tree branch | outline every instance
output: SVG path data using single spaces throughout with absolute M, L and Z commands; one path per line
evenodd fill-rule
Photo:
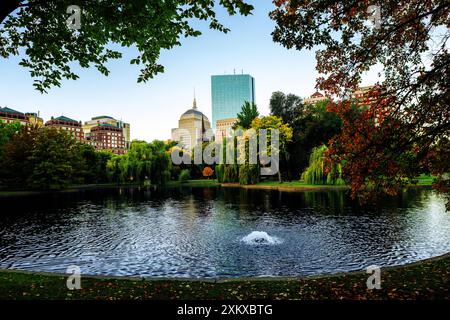
M 0 6 L 0 24 L 13 12 L 17 9 L 19 8 L 21 0 L 2 0 L 2 4 Z

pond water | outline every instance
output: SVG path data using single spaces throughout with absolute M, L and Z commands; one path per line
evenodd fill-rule
M 83 274 L 120 275 L 158 277 L 190 277 L 197 278 L 313 275 L 363 269 L 371 265 L 387 266 L 404 264 L 450 252 L 450 213 L 445 211 L 445 202 L 432 190 L 412 189 L 394 197 L 386 197 L 376 205 L 361 207 L 351 200 L 346 191 L 316 191 L 299 193 L 231 188 L 184 188 L 148 189 L 131 188 L 101 189 L 30 196 L 0 198 L 0 268 L 20 269 L 37 271 L 66 272 L 68 265 L 79 265 Z

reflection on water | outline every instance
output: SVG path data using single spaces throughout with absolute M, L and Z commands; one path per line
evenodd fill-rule
M 383 266 L 402 264 L 450 252 L 450 213 L 445 212 L 443 200 L 431 190 L 410 190 L 396 197 L 390 197 L 373 206 L 362 207 L 351 201 L 345 191 L 311 192 L 297 193 L 227 188 L 201 188 L 151 189 L 127 188 L 96 190 L 0 199 L 1 216 L 0 223 L 0 268 L 24 269 L 42 271 L 65 272 L 67 266 L 74 264 L 80 266 L 83 273 L 89 274 L 196 277 L 278 276 L 309 275 L 363 269 L 372 264 Z

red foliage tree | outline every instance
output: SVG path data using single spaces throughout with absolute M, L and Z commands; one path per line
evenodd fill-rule
M 363 198 L 383 192 L 394 194 L 404 185 L 411 182 L 421 173 L 430 173 L 437 176 L 436 187 L 448 194 L 450 183 L 448 175 L 450 171 L 450 121 L 449 94 L 450 56 L 447 43 L 450 33 L 447 27 L 450 23 L 449 15 L 450 3 L 444 0 L 376 1 L 344 1 L 322 0 L 311 1 L 293 0 L 277 0 L 271 17 L 277 24 L 272 37 L 287 48 L 306 49 L 322 46 L 316 53 L 317 69 L 321 76 L 317 80 L 317 87 L 340 102 L 329 104 L 328 109 L 338 114 L 344 123 L 342 133 L 330 141 L 329 161 L 343 161 L 343 176 L 351 186 L 354 196 L 359 195 Z M 356 101 L 349 98 L 359 85 L 363 74 L 374 67 L 380 68 L 378 86 L 364 98 Z M 375 18 L 374 9 L 379 13 Z

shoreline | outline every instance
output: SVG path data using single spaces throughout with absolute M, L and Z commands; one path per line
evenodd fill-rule
M 147 186 L 140 183 L 132 183 L 124 184 L 110 183 L 98 184 L 76 185 L 70 186 L 64 189 L 58 190 L 20 190 L 16 189 L 4 190 L 0 189 L 0 198 L 46 194 L 52 194 L 76 192 L 78 191 L 100 189 L 131 188 L 165 188 L 188 187 L 211 187 L 234 188 L 238 188 L 250 190 L 273 190 L 283 192 L 295 192 L 318 191 L 343 191 L 350 190 L 350 187 L 346 185 L 302 185 L 296 181 L 279 183 L 273 182 L 260 182 L 259 184 L 249 185 L 241 185 L 238 183 L 220 183 L 215 180 L 190 180 L 186 182 L 171 181 L 166 185 L 162 186 L 156 185 Z M 420 184 L 416 185 L 409 185 L 404 189 L 430 189 L 433 187 L 428 184 Z
M 368 290 L 365 283 L 369 275 L 363 270 L 313 276 L 277 277 L 211 278 L 192 278 L 97 276 L 81 276 L 82 289 L 71 291 L 66 288 L 67 274 L 0 269 L 0 299 L 93 299 L 97 300 L 114 299 L 236 299 L 355 299 L 359 300 L 372 299 L 450 299 L 450 287 L 448 283 L 450 276 L 450 252 L 442 255 L 402 265 L 381 268 L 382 289 L 378 290 Z
M 93 279 L 98 279 L 102 280 L 109 279 L 133 281 L 190 281 L 194 282 L 199 281 L 204 282 L 219 283 L 239 281 L 268 281 L 272 280 L 279 281 L 318 279 L 333 277 L 343 277 L 361 274 L 366 274 L 366 270 L 354 270 L 352 271 L 344 272 L 328 273 L 316 275 L 302 276 L 265 276 L 243 277 L 222 278 L 218 277 L 214 278 L 164 277 L 136 276 L 97 275 L 87 274 L 82 277 Z M 381 271 L 389 271 L 409 267 L 413 267 L 425 263 L 431 263 L 446 259 L 450 259 L 450 250 L 449 252 L 441 255 L 400 265 L 381 267 Z M 45 276 L 54 276 L 59 277 L 63 276 L 67 277 L 68 274 L 63 273 L 40 271 L 35 271 L 20 269 L 0 269 L 0 273 L 14 273 Z
M 307 186 L 309 185 L 301 186 L 295 186 L 283 185 L 283 183 L 276 185 L 266 185 L 262 184 L 248 185 L 241 185 L 238 183 L 221 183 L 220 186 L 226 188 L 239 188 L 255 190 L 271 190 L 293 192 L 316 191 L 320 191 L 343 190 L 350 190 L 350 187 L 346 186 L 321 185 L 313 186 Z

